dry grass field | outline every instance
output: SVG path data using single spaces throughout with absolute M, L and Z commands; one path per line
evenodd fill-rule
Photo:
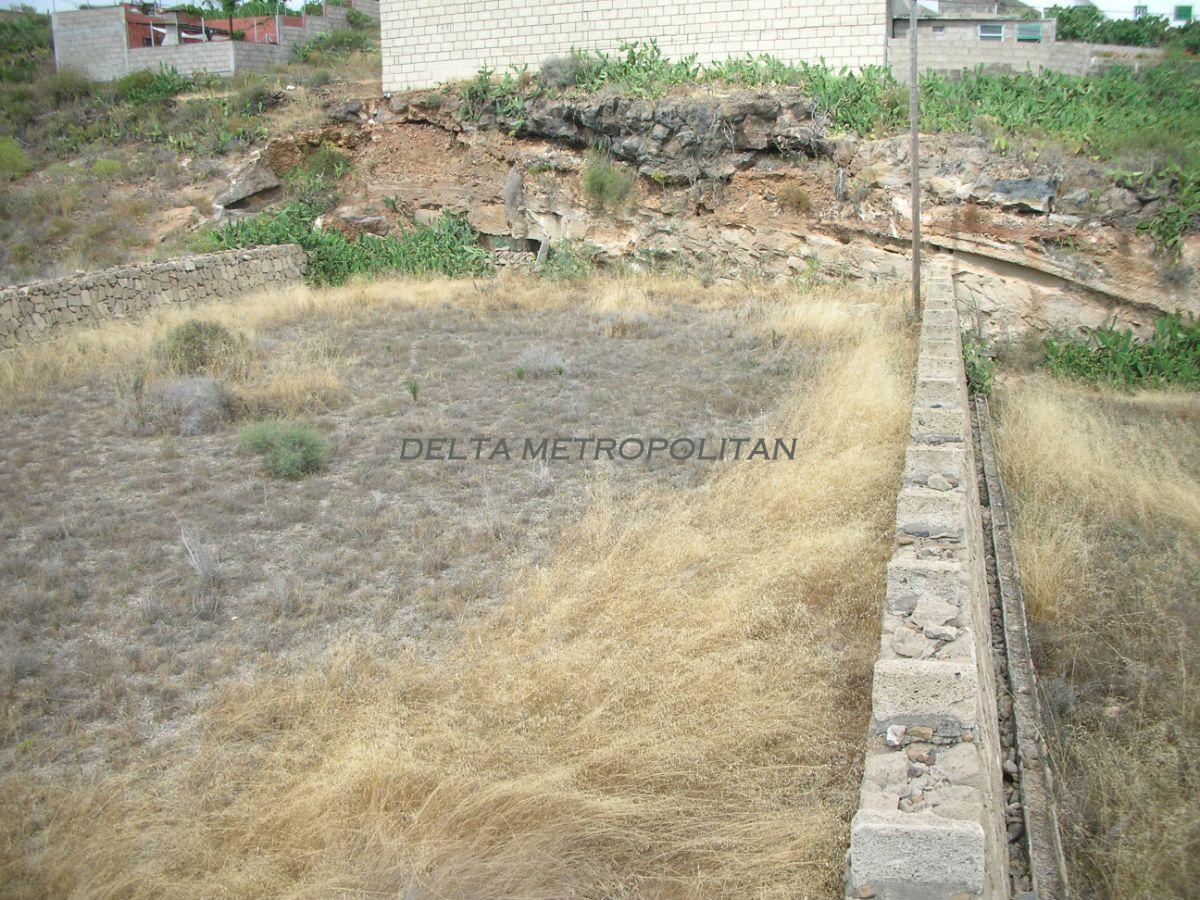
M 839 888 L 849 818 L 856 805 L 882 588 L 909 409 L 913 341 L 898 294 L 880 288 L 711 285 L 645 277 L 558 283 L 513 277 L 484 282 L 385 282 L 317 292 L 302 288 L 101 328 L 0 358 L 0 486 L 3 598 L 0 608 L 0 878 L 7 896 L 832 896 Z M 795 435 L 795 462 L 400 462 L 400 439 L 415 435 Z M 210 365 L 236 420 L 196 436 L 155 433 L 137 413 L 138 399 L 169 377 L 158 350 L 169 329 L 193 316 L 222 324 L 239 339 L 232 354 Z M 237 442 L 239 421 L 265 416 L 302 419 L 331 441 L 328 467 L 299 481 L 269 478 Z
M 1200 402 L 1195 395 L 1163 393 L 1117 394 L 1038 377 L 1019 380 L 1001 394 L 1001 459 L 1017 508 L 1017 551 L 1034 630 L 1036 661 L 1051 723 L 1051 749 L 1060 774 L 1059 803 L 1073 886 L 1084 897 L 1194 897 L 1200 885 L 1200 681 Z

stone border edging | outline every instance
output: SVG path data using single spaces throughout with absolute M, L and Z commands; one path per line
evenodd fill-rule
M 871 721 L 859 809 L 851 825 L 847 896 L 899 900 L 1007 896 L 1008 875 L 989 603 L 984 566 L 984 546 L 960 328 L 947 259 L 935 257 L 928 266 L 909 442 L 897 504 L 896 547 L 888 567 L 880 654 L 874 668 Z
M 56 339 L 78 325 L 94 325 L 103 320 L 134 315 L 164 304 L 183 304 L 229 297 L 262 287 L 299 280 L 307 270 L 307 256 L 298 244 L 283 244 L 189 256 L 165 261 L 119 266 L 103 270 L 22 285 L 0 288 L 0 349 Z

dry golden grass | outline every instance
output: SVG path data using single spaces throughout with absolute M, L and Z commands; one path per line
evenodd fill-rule
M 208 303 L 197 309 L 163 307 L 135 320 L 107 320 L 92 328 L 81 328 L 54 342 L 26 345 L 0 355 L 0 410 L 38 401 L 50 390 L 77 385 L 89 378 L 126 372 L 135 367 L 155 368 L 154 348 L 169 329 L 195 318 L 216 322 L 253 342 L 261 327 L 321 319 L 342 320 L 374 310 L 398 307 L 421 308 L 455 307 L 483 311 L 510 308 L 548 308 L 577 303 L 582 296 L 588 308 L 600 319 L 619 317 L 628 321 L 651 314 L 662 301 L 687 302 L 713 309 L 739 309 L 745 315 L 763 303 L 777 308 L 790 289 L 780 285 L 732 284 L 702 288 L 692 281 L 661 277 L 603 279 L 566 284 L 508 274 L 490 282 L 438 280 L 384 280 L 319 291 L 303 286 L 251 294 L 231 301 Z M 293 351 L 287 358 L 295 368 L 321 371 L 320 380 L 330 373 L 329 358 L 310 359 Z M 829 289 L 813 299 L 833 304 L 832 318 L 837 321 L 847 307 L 837 289 Z M 774 307 L 770 315 L 786 314 Z
M 831 896 L 839 891 L 848 822 L 855 809 L 882 586 L 909 410 L 912 354 L 899 297 L 835 288 L 810 299 L 780 288 L 702 288 L 690 283 L 640 279 L 567 288 L 526 281 L 520 292 L 461 283 L 395 284 L 261 297 L 212 311 L 215 317 L 248 331 L 261 322 L 352 312 L 387 303 L 523 304 L 564 302 L 564 291 L 584 291 L 598 320 L 632 311 L 652 315 L 655 296 L 687 297 L 751 320 L 802 355 L 822 353 L 822 371 L 787 403 L 776 431 L 800 437 L 796 463 L 742 464 L 686 493 L 654 492 L 616 503 L 600 483 L 586 517 L 567 528 L 560 549 L 546 566 L 517 574 L 504 607 L 468 628 L 452 650 L 432 661 L 363 640 L 296 674 L 282 667 L 222 693 L 191 728 L 118 775 L 37 785 L 13 774 L 0 783 L 1 854 L 14 894 L 110 897 L 398 895 L 409 897 L 708 896 Z M 73 351 L 62 378 L 142 352 L 144 342 L 122 331 L 122 340 Z M 53 351 L 29 351 L 28 364 L 48 368 Z
M 1062 817 L 1074 884 L 1088 897 L 1194 896 L 1200 884 L 1200 866 L 1194 851 L 1200 840 L 1200 771 L 1195 764 L 1200 752 L 1200 611 L 1196 605 L 1200 559 L 1200 400 L 1194 395 L 1164 394 L 1118 395 L 1078 388 L 1046 378 L 1025 379 L 1002 394 L 1001 458 L 1017 505 L 1017 548 L 1028 605 L 1034 620 L 1038 665 L 1052 722 L 1052 748 L 1061 776 Z

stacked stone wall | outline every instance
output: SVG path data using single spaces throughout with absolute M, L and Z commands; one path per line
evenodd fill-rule
M 110 319 L 134 316 L 162 305 L 181 305 L 229 298 L 251 290 L 286 284 L 301 279 L 306 269 L 306 253 L 297 245 L 282 245 L 198 255 L 161 262 L 116 267 L 95 272 L 0 289 L 0 348 L 59 338 L 75 327 L 93 325 Z
M 852 822 L 849 867 L 849 896 L 897 900 L 1007 896 L 1008 860 L 984 544 L 959 323 L 948 261 L 937 257 L 928 267 L 909 443 L 897 505 L 896 548 L 888 567 L 882 641 L 873 676 L 872 717 L 859 809 Z

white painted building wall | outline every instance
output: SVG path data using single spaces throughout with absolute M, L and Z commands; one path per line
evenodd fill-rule
M 384 91 L 431 86 L 445 80 L 471 78 L 482 66 L 502 71 L 510 65 L 537 67 L 544 59 L 576 49 L 616 51 L 622 42 L 655 39 L 665 54 L 675 59 L 695 52 L 702 63 L 748 54 L 769 53 L 788 61 L 825 61 L 829 66 L 856 68 L 884 64 L 889 12 L 888 0 L 599 0 L 568 0 L 564 2 L 524 0 L 381 0 Z

